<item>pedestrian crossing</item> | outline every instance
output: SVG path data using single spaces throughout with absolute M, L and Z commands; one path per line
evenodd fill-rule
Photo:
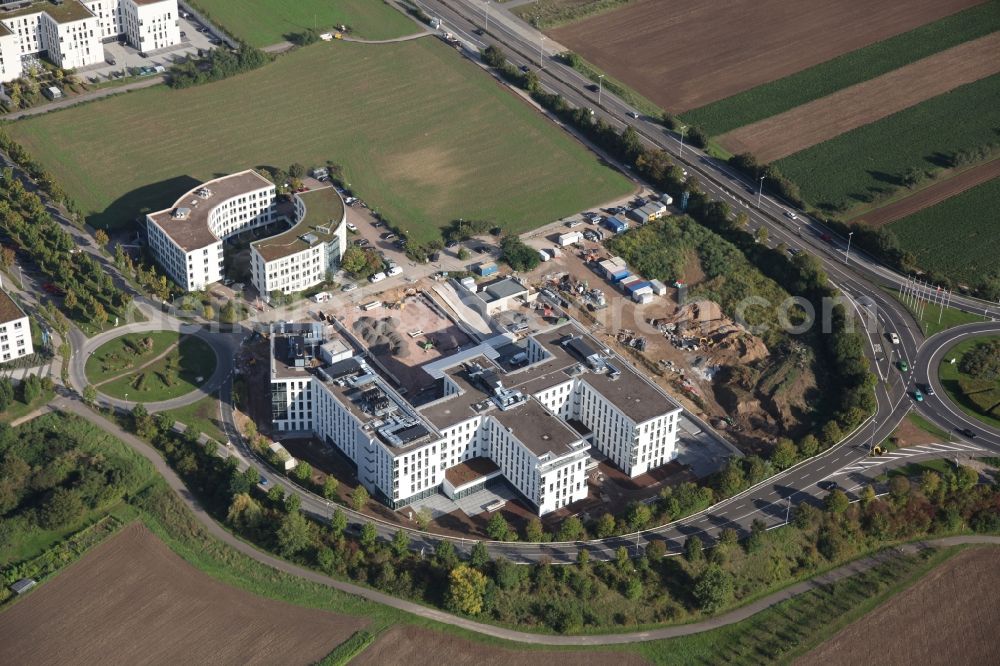
M 839 469 L 832 476 L 854 472 L 862 472 L 886 464 L 908 458 L 919 457 L 926 457 L 933 454 L 938 454 L 944 456 L 954 454 L 969 454 L 987 452 L 984 448 L 970 443 L 960 442 L 927 444 L 908 447 L 874 457 L 864 457 Z

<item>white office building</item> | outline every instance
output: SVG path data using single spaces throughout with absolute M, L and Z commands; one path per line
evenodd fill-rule
M 101 63 L 105 60 L 103 42 L 121 37 L 143 54 L 181 43 L 177 0 L 21 0 L 0 2 L 0 76 L 5 83 L 23 75 L 22 56 L 44 54 L 56 65 L 64 69 L 74 69 Z
M 0 363 L 5 363 L 32 354 L 33 350 L 29 320 L 26 314 L 5 291 L 0 290 Z
M 223 242 L 232 235 L 277 222 L 288 222 L 290 229 L 251 244 L 251 280 L 258 293 L 265 297 L 272 292 L 292 293 L 322 283 L 330 272 L 338 266 L 346 245 L 346 215 L 344 201 L 333 187 L 327 187 L 292 195 L 293 212 L 279 215 L 275 185 L 253 170 L 247 170 L 206 182 L 182 196 L 170 209 L 147 214 L 147 233 L 151 252 L 170 277 L 186 291 L 202 290 L 223 278 L 224 262 Z
M 594 449 L 633 477 L 674 459 L 679 404 L 571 323 L 516 342 L 512 336 L 500 336 L 421 366 L 425 380 L 421 386 L 395 387 L 357 340 L 351 347 L 338 339 L 333 325 L 313 324 L 279 324 L 271 330 L 272 427 L 279 432 L 313 433 L 356 463 L 360 482 L 379 500 L 396 509 L 439 492 L 458 499 L 483 488 L 488 481 L 501 476 L 542 516 L 588 496 L 587 467 Z M 336 354 L 329 352 L 332 342 L 338 342 Z M 421 396 L 412 402 L 403 396 Z
M 293 195 L 294 209 L 293 226 L 287 231 L 253 243 L 251 247 L 251 267 L 252 281 L 260 294 L 267 298 L 272 292 L 291 293 L 300 291 L 323 282 L 339 265 L 347 244 L 346 209 L 343 200 L 335 188 L 326 187 Z

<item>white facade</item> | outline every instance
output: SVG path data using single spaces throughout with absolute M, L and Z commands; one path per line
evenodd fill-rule
M 147 53 L 168 47 L 180 42 L 180 32 L 178 18 L 178 9 L 176 0 L 121 0 L 121 28 L 129 43 L 142 53 Z
M 346 208 L 338 192 L 331 186 L 308 192 L 293 194 L 295 218 L 290 230 L 251 245 L 251 280 L 258 292 L 266 298 L 273 292 L 294 293 L 322 283 L 339 265 L 347 245 Z
M 275 186 L 251 169 L 240 173 L 209 181 L 183 195 L 172 208 L 147 214 L 147 231 L 150 250 L 157 261 L 177 284 L 187 291 L 200 290 L 222 279 L 224 266 L 223 241 L 231 235 L 274 222 Z
M 439 397 L 414 408 L 360 356 L 332 363 L 322 361 L 321 346 L 331 332 L 319 323 L 272 330 L 272 424 L 277 431 L 311 432 L 343 453 L 358 466 L 358 478 L 374 496 L 395 509 L 456 485 L 446 482 L 447 471 L 475 458 L 487 458 L 542 516 L 588 496 L 587 467 L 591 445 L 609 457 L 613 463 L 634 478 L 673 459 L 675 455 L 676 427 L 681 408 L 651 383 L 629 370 L 620 370 L 605 356 L 596 359 L 573 325 L 567 325 L 549 333 L 544 341 L 531 337 L 525 350 L 529 365 L 502 375 L 492 361 L 499 353 L 487 342 L 422 367 L 439 384 Z M 568 427 L 570 421 L 584 425 L 589 435 Z M 370 404 L 369 391 L 379 399 Z
M 27 6 L 0 12 L 0 25 L 10 31 L 10 39 L 0 33 L 0 76 L 5 83 L 22 76 L 21 56 L 45 53 L 53 63 L 64 69 L 75 69 L 104 62 L 103 42 L 120 37 L 144 54 L 181 43 L 177 0 L 61 0 L 57 3 L 46 0 L 37 0 Z
M 5 363 L 32 354 L 33 350 L 29 320 L 27 316 L 6 292 L 0 291 L 0 363 Z

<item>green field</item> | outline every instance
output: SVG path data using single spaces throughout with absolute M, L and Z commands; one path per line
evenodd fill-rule
M 380 0 L 247 0 L 196 0 L 193 4 L 234 37 L 260 47 L 285 41 L 290 34 L 299 33 L 314 27 L 322 31 L 342 24 L 349 27 L 351 36 L 375 40 L 390 39 L 415 33 L 420 30 L 420 26 L 401 12 Z
M 939 377 L 943 388 L 955 405 L 968 415 L 995 428 L 1000 428 L 1000 418 L 986 414 L 978 408 L 971 398 L 962 391 L 959 381 L 973 379 L 959 370 L 959 365 L 964 354 L 979 343 L 991 340 L 1000 339 L 1000 336 L 991 336 L 985 335 L 966 340 L 950 348 L 944 355 L 938 370 Z M 1000 381 L 997 381 L 993 394 L 1000 395 Z M 952 359 L 957 359 L 954 364 L 948 363 Z
M 225 443 L 228 439 L 219 426 L 220 420 L 219 403 L 213 395 L 186 406 L 165 412 L 176 421 L 179 421 L 221 443 Z
M 928 169 L 938 166 L 950 153 L 997 142 L 1000 125 L 1000 75 L 995 75 L 961 87 L 782 159 L 775 163 L 782 173 L 800 186 L 804 201 L 823 208 L 840 208 L 865 201 L 888 186 L 896 186 L 899 176 L 910 168 Z
M 193 336 L 186 336 L 181 339 L 177 347 L 173 348 L 164 356 L 154 362 L 100 385 L 97 390 L 109 396 L 134 402 L 156 402 L 182 396 L 194 390 L 210 378 L 215 369 L 216 359 L 213 350 L 202 340 Z
M 995 212 L 1000 200 L 1000 178 L 996 178 L 890 224 L 890 228 L 896 235 L 903 250 L 911 252 L 917 257 L 917 263 L 925 269 L 937 272 L 961 283 L 976 284 L 984 276 L 1000 270 L 1000 236 L 998 232 Z
M 121 375 L 157 357 L 179 340 L 179 333 L 175 331 L 152 331 L 140 333 L 132 333 L 117 337 L 103 344 L 91 353 L 85 364 L 85 373 L 89 382 L 96 385 Z M 144 343 L 145 339 L 150 343 L 147 347 Z
M 711 135 L 718 135 L 791 109 L 860 82 L 866 81 L 933 54 L 1000 30 L 1000 1 L 993 0 L 932 23 L 846 54 L 793 74 L 684 113 L 682 118 L 688 123 L 700 126 Z
M 52 172 L 95 226 L 127 227 L 140 211 L 164 208 L 200 180 L 258 165 L 321 164 L 330 159 L 344 166 L 345 179 L 358 194 L 418 243 L 439 237 L 439 229 L 455 218 L 490 220 L 518 233 L 627 194 L 633 189 L 626 178 L 601 163 L 600 159 L 438 40 L 429 38 L 384 45 L 321 43 L 286 54 L 265 68 L 217 82 L 183 90 L 155 87 L 11 124 L 7 131 Z

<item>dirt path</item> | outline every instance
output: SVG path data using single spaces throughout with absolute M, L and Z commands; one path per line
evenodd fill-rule
M 866 213 L 860 215 L 852 221 L 862 222 L 877 227 L 888 224 L 946 200 L 978 185 L 1000 177 L 1000 157 L 992 161 L 962 172 L 955 176 L 937 182 L 911 195 Z
M 996 637 L 1000 631 L 1000 608 L 995 599 L 995 591 L 1000 582 L 1000 548 L 983 548 L 963 552 L 933 570 L 914 585 L 846 628 L 796 662 L 797 666 L 827 666 L 843 664 L 875 664 L 909 666 L 913 664 L 987 664 L 997 662 Z
M 126 372 L 122 373 L 118 375 L 104 380 L 94 385 L 95 388 L 116 380 L 131 374 L 142 371 L 145 368 L 157 362 L 166 356 L 172 351 L 179 346 L 180 340 L 172 344 L 160 354 L 138 367 L 130 369 Z
M 733 153 L 752 152 L 761 163 L 768 163 L 830 139 L 964 85 L 997 73 L 1000 69 L 1000 31 L 927 57 L 883 75 L 730 132 L 719 137 L 720 143 Z
M 659 0 L 637 0 L 620 9 L 551 30 L 551 36 L 622 82 L 626 83 L 663 108 L 679 113 L 789 75 L 854 50 L 910 30 L 978 4 L 984 0 L 842 0 L 833 3 L 826 0 L 690 0 L 684 3 Z
M 33 664 L 160 663 L 269 664 L 280 663 L 305 664 L 317 662 L 352 633 L 368 624 L 363 618 L 335 614 L 268 599 L 219 582 L 191 566 L 142 525 L 135 522 L 0 615 L 0 663 L 28 666 Z

